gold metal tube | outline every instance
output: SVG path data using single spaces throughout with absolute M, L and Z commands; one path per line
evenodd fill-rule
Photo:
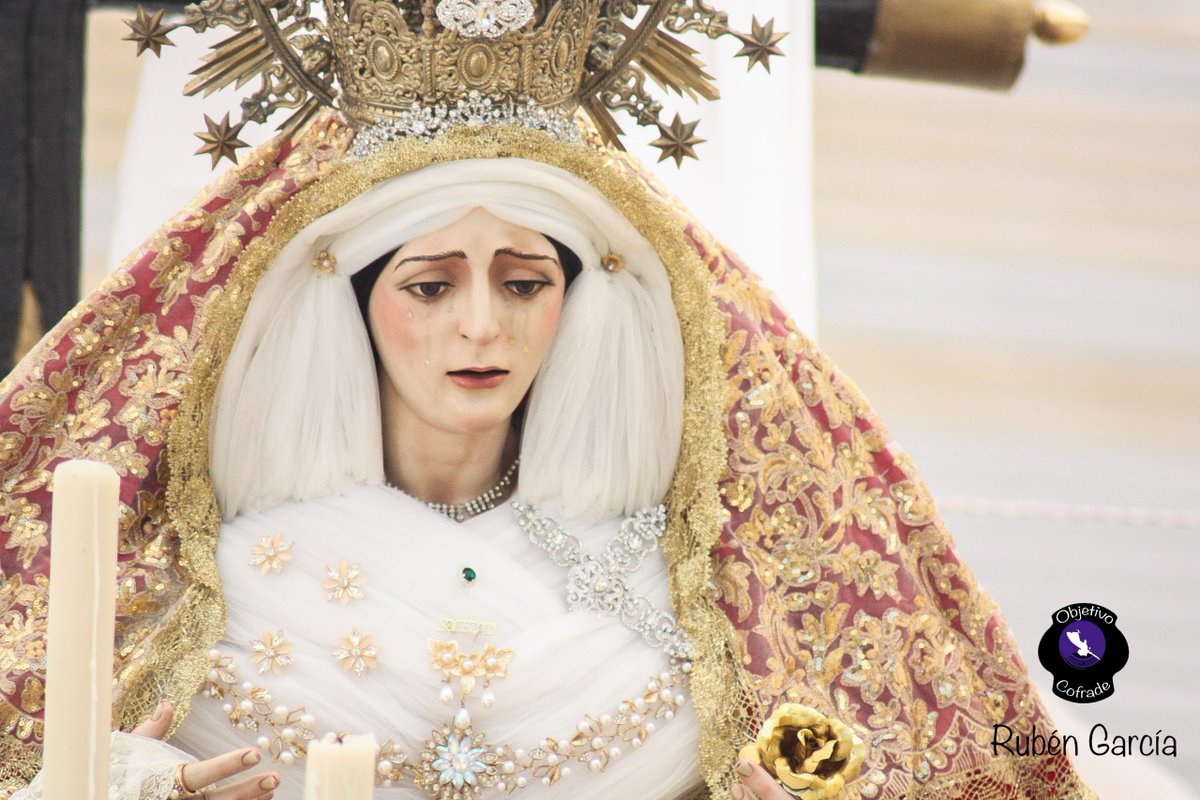
M 1023 65 L 1025 43 L 1035 24 L 1034 0 L 879 0 L 874 32 L 862 73 L 970 85 L 995 89 L 1010 89 Z

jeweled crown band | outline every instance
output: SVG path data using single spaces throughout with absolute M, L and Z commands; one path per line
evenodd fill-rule
M 390 119 L 362 128 L 356 136 L 350 154 L 351 158 L 360 159 L 379 153 L 387 143 L 409 137 L 428 139 L 441 134 L 458 124 L 474 129 L 489 125 L 511 125 L 544 132 L 560 142 L 579 142 L 582 134 L 573 117 L 557 109 L 548 110 L 538 106 L 531 101 L 523 105 L 508 102 L 495 103 L 475 91 L 452 106 L 441 104 L 432 107 L 416 104 L 395 119 Z

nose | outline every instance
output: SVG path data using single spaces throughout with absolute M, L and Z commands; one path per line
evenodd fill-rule
M 491 288 L 486 281 L 475 281 L 471 287 L 468 301 L 459 321 L 459 332 L 462 337 L 477 344 L 486 344 L 495 339 L 500 333 L 500 325 L 497 315 L 496 301 L 492 295 Z

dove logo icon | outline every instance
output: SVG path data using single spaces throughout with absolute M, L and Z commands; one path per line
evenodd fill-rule
M 1038 651 L 1040 663 L 1054 676 L 1053 687 L 1054 694 L 1072 702 L 1087 703 L 1099 701 L 1113 694 L 1113 677 L 1128 661 L 1128 646 L 1124 636 L 1116 627 L 1116 614 L 1097 604 L 1076 603 L 1059 609 L 1052 616 L 1052 624 L 1042 637 Z
M 1090 621 L 1083 620 L 1064 626 L 1058 642 L 1059 653 L 1067 664 L 1078 669 L 1087 669 L 1100 663 L 1105 653 L 1105 639 L 1099 627 Z

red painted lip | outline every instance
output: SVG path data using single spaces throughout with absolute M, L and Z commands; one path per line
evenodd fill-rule
M 447 373 L 451 380 L 458 386 L 471 389 L 482 388 L 492 388 L 502 383 L 509 373 L 506 369 L 490 368 L 475 368 L 453 371 Z

